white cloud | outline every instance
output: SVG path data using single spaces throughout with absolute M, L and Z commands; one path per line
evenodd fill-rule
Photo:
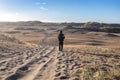
M 45 5 L 48 4 L 44 2 L 40 3 L 42 2 L 37 2 L 34 4 L 39 5 Z
M 48 3 L 42 2 L 36 2 L 35 5 L 37 5 L 40 10 L 45 10 L 43 11 L 49 10 L 43 6 L 47 4 Z
M 48 10 L 48 9 L 42 6 L 40 6 L 39 9 L 42 10 Z

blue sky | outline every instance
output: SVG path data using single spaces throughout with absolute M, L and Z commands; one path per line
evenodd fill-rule
M 0 0 L 0 21 L 22 21 L 35 20 L 39 20 L 45 22 L 85 22 L 94 21 L 98 22 L 115 23 L 120 23 L 120 0 Z

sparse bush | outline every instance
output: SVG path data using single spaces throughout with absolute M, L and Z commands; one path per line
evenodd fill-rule
M 116 33 L 120 33 L 120 27 L 113 27 L 107 26 L 103 26 L 102 28 L 101 26 L 99 30 L 105 32 Z
M 84 72 L 83 80 L 120 80 L 120 72 L 119 74 L 120 70 L 120 67 L 119 67 L 115 65 L 113 68 L 114 69 L 110 69 L 112 70 L 105 72 L 107 71 L 103 71 L 100 69 L 96 72 L 90 71 L 92 70 L 88 71 L 90 70 Z

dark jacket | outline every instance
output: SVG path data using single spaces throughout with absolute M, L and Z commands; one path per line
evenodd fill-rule
M 59 42 L 63 42 L 65 38 L 64 34 L 60 33 L 58 36 L 58 38 Z

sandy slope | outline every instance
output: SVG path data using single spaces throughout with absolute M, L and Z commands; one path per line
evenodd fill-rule
M 3 68 L 1 72 L 0 70 L 0 76 L 1 74 L 0 80 L 78 80 L 83 78 L 85 73 L 83 72 L 91 70 L 96 74 L 99 68 L 100 69 L 103 71 L 107 71 L 112 70 L 113 67 L 114 69 L 114 65 L 119 65 L 120 63 L 120 56 L 118 55 L 107 55 L 103 54 L 98 50 L 100 49 L 96 49 L 96 51 L 89 49 L 85 50 L 73 49 L 66 49 L 62 52 L 58 52 L 57 47 L 49 46 L 45 46 L 47 47 L 43 47 L 34 49 L 26 49 L 26 51 L 22 51 L 25 53 L 18 52 L 17 54 L 12 53 L 13 58 L 12 59 L 8 57 L 9 58 L 2 58 L 4 59 L 1 64 L 3 65 L 0 68 Z M 4 64 L 8 63 L 7 64 L 7 65 Z
M 48 65 L 48 63 L 51 59 L 53 55 L 54 54 L 51 55 L 52 52 L 53 54 L 53 50 L 56 48 L 52 47 L 45 47 L 47 48 L 42 48 L 41 50 L 41 47 L 39 51 L 39 49 L 35 49 L 35 51 L 28 52 L 31 53 L 31 56 L 29 56 L 27 55 L 28 60 L 27 58 L 27 60 L 23 59 L 21 60 L 25 60 L 23 62 L 23 64 L 19 65 L 14 67 L 14 69 L 17 69 L 13 71 L 16 71 L 11 75 L 10 73 L 10 77 L 9 75 L 7 79 L 6 77 L 6 80 L 18 80 L 16 79 L 21 80 L 29 80 L 27 79 L 33 80 L 35 76 L 36 74 L 37 76 L 37 74 L 41 68 L 43 68 L 47 63 Z M 21 55 L 24 56 L 25 56 L 25 52 L 24 54 Z M 13 64 L 12 61 L 9 63 Z M 18 63 L 20 62 L 15 62 Z
M 80 35 L 73 35 L 73 36 L 69 34 L 68 37 L 66 33 L 66 42 L 68 45 L 69 46 L 65 48 L 63 52 L 59 52 L 58 49 L 58 47 L 54 46 L 50 46 L 57 42 L 53 41 L 55 40 L 57 36 L 54 36 L 53 38 L 50 36 L 53 34 L 51 34 L 46 31 L 43 33 L 44 35 L 41 40 L 40 47 L 27 47 L 16 50 L 17 51 L 5 48 L 7 47 L 0 47 L 0 80 L 90 80 L 88 79 L 84 79 L 84 76 L 87 74 L 85 73 L 91 71 L 93 76 L 98 77 L 99 70 L 105 73 L 105 74 L 109 71 L 114 71 L 116 66 L 119 67 L 117 70 L 118 72 L 120 70 L 120 48 L 113 49 L 105 48 L 102 46 L 93 46 L 91 47 L 87 45 L 86 46 L 80 45 L 76 45 L 79 43 L 73 43 L 78 41 L 81 43 L 88 42 L 83 39 L 89 40 L 87 39 L 90 37 L 91 41 L 92 40 L 96 39 L 96 42 L 94 41 L 91 42 L 100 43 L 100 41 L 97 41 L 101 35 L 96 37 L 97 36 L 94 37 L 93 33 L 89 35 L 88 34 L 81 34 L 79 38 L 78 36 Z M 116 45 L 116 44 L 119 45 L 117 41 L 119 41 L 120 39 L 118 38 L 105 38 L 107 43 L 108 42 L 109 42 Z M 120 74 L 118 74 L 117 78 L 111 78 L 114 80 L 118 80 L 119 77 L 120 79 Z M 3 43 L 6 39 L 6 38 L 0 42 Z M 81 36 L 83 40 L 79 40 Z M 8 44 L 8 40 L 4 43 Z M 76 38 L 72 40 L 73 37 L 75 37 Z M 15 48 L 16 49 L 18 45 L 16 45 Z M 35 38 L 33 37 L 29 36 L 31 37 L 29 38 Z M 75 45 L 72 46 L 71 43 Z M 74 46 L 76 47 L 72 48 L 70 48 Z M 14 43 L 14 44 L 18 44 L 19 43 Z M 91 39 L 91 35 L 93 38 Z M 52 39 L 49 38 L 51 37 L 52 38 Z M 13 42 L 12 39 L 11 42 Z M 114 75 L 115 77 L 117 76 L 115 75 Z M 88 36 L 84 36 L 87 35 L 88 35 Z M 110 42 L 113 41 L 115 42 Z

